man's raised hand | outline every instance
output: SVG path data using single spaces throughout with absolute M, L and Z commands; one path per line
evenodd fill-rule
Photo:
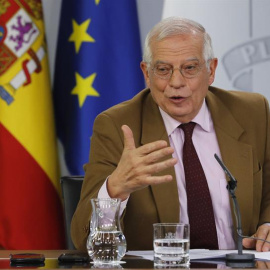
M 175 165 L 177 163 L 177 159 L 170 157 L 174 151 L 172 147 L 168 146 L 166 141 L 162 140 L 152 142 L 136 148 L 132 131 L 127 125 L 123 125 L 122 129 L 124 137 L 124 147 L 121 158 L 116 169 L 109 178 L 107 184 L 107 188 L 109 195 L 113 198 L 118 198 L 125 200 L 134 191 L 144 188 L 149 185 L 167 182 L 172 180 L 172 175 L 167 175 L 157 176 L 155 174 Z M 167 156 L 168 158 L 164 160 Z

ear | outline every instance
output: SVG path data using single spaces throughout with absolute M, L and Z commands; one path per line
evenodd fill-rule
M 140 65 L 141 69 L 143 73 L 146 84 L 149 89 L 150 87 L 150 83 L 149 72 L 147 67 L 147 63 L 145 62 L 141 62 Z
M 208 82 L 210 86 L 214 81 L 215 77 L 215 73 L 218 63 L 218 59 L 216 58 L 211 59 L 213 60 L 209 60 L 211 61 L 209 67 L 209 82 Z

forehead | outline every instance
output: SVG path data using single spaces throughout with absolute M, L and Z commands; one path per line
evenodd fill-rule
M 203 40 L 201 36 L 195 35 L 177 35 L 179 36 L 168 37 L 162 40 L 158 41 L 153 41 L 151 45 L 152 53 L 152 61 L 155 63 L 160 61 L 163 62 L 180 62 L 184 61 L 197 59 L 199 60 L 203 59 Z

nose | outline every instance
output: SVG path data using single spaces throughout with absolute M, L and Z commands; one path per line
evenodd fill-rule
M 175 68 L 174 70 L 173 68 L 173 72 L 170 79 L 169 83 L 171 87 L 175 88 L 179 88 L 186 85 L 186 81 L 182 74 L 181 73 L 179 68 Z

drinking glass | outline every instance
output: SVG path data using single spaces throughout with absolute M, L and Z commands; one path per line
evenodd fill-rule
M 190 242 L 189 237 L 189 225 L 181 223 L 153 223 L 154 235 L 153 245 L 154 247 L 154 266 L 188 266 L 190 262 L 189 253 Z

